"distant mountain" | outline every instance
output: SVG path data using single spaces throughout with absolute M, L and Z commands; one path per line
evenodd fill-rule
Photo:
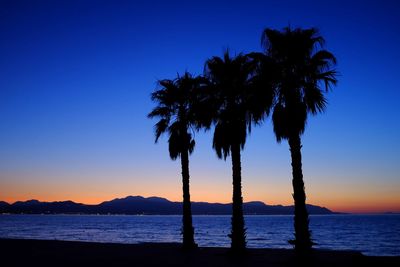
M 11 205 L 7 203 L 8 202 L 0 201 L 0 210 L 7 208 Z
M 164 198 L 156 197 L 145 198 L 141 196 L 129 196 L 124 198 L 118 198 L 110 201 L 106 201 L 96 205 L 87 205 L 70 201 L 48 202 L 41 202 L 37 200 L 22 201 L 18 201 L 12 204 L 0 201 L 0 213 L 6 213 L 49 214 L 135 214 L 158 215 L 176 215 L 182 213 L 182 203 L 170 201 Z M 293 214 L 294 206 L 268 205 L 259 201 L 251 201 L 243 204 L 244 214 L 249 215 L 288 215 Z M 204 202 L 192 202 L 192 211 L 194 215 L 227 215 L 231 214 L 231 204 L 212 203 Z M 311 205 L 306 205 L 310 214 L 334 214 L 328 208 Z
M 32 214 L 51 213 L 51 214 L 58 213 L 92 213 L 91 208 L 95 205 L 87 205 L 70 201 L 45 202 L 41 202 L 37 200 L 29 200 L 24 202 L 20 201 L 15 202 L 15 203 L 8 206 L 8 210 L 5 212 L 12 213 L 28 213 Z

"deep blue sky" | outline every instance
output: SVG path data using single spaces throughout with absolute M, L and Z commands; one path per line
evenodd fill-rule
M 338 57 L 339 85 L 328 95 L 329 105 L 326 113 L 310 120 L 303 141 L 304 172 L 310 202 L 340 209 L 366 210 L 376 203 L 376 211 L 386 205 L 392 209 L 400 209 L 400 161 L 399 83 L 400 71 L 400 5 L 394 1 L 0 1 L 0 199 L 37 198 L 47 200 L 71 199 L 86 202 L 126 195 L 157 195 L 180 200 L 180 164 L 169 161 L 165 137 L 158 145 L 154 145 L 153 123 L 145 117 L 153 106 L 149 97 L 158 79 L 171 78 L 187 70 L 196 74 L 202 74 L 204 61 L 211 56 L 220 55 L 227 47 L 233 52 L 260 51 L 260 34 L 265 27 L 280 29 L 289 25 L 293 27 L 317 27 L 326 41 L 326 47 Z M 260 200 L 270 203 L 290 203 L 290 154 L 286 143 L 276 144 L 269 119 L 264 126 L 253 131 L 243 154 L 243 173 L 245 200 Z M 230 162 L 218 161 L 211 147 L 211 134 L 198 133 L 197 147 L 191 161 L 193 199 L 228 202 L 230 198 Z

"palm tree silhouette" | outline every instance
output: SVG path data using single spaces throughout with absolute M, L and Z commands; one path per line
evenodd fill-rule
M 293 195 L 295 207 L 294 225 L 295 231 L 295 240 L 290 241 L 297 251 L 309 251 L 313 244 L 309 227 L 309 221 L 307 209 L 302 169 L 301 148 L 301 136 L 304 132 L 308 114 L 315 115 L 324 111 L 327 103 L 324 93 L 337 83 L 336 77 L 337 73 L 332 67 L 337 63 L 334 55 L 328 51 L 323 49 L 324 40 L 315 28 L 307 29 L 292 29 L 288 27 L 281 31 L 270 29 L 265 29 L 262 35 L 262 40 L 267 56 L 274 65 L 275 85 L 275 103 L 272 116 L 273 128 L 277 141 L 288 140 L 290 148 L 292 164 L 292 175 Z
M 227 50 L 222 58 L 218 57 L 213 57 L 205 62 L 205 75 L 209 80 L 209 111 L 213 113 L 212 118 L 215 128 L 213 138 L 213 146 L 218 157 L 226 159 L 230 154 L 232 162 L 233 191 L 232 204 L 232 227 L 230 236 L 231 240 L 231 248 L 235 251 L 243 251 L 246 247 L 246 238 L 245 227 L 242 203 L 243 205 L 241 178 L 241 151 L 244 147 L 247 135 L 251 128 L 251 115 L 249 106 L 250 88 L 250 80 L 253 67 L 248 57 L 241 54 L 231 58 Z
M 200 76 L 194 77 L 186 71 L 183 76 L 179 76 L 173 80 L 166 79 L 159 81 L 160 89 L 152 93 L 151 99 L 159 104 L 148 114 L 149 119 L 156 117 L 160 119 L 155 125 L 155 140 L 156 144 L 161 134 L 168 133 L 169 137 L 168 141 L 170 158 L 175 161 L 179 156 L 181 160 L 183 192 L 183 228 L 182 232 L 183 236 L 183 247 L 189 249 L 197 247 L 194 238 L 194 229 L 192 225 L 192 219 L 189 184 L 189 155 L 194 151 L 195 142 L 189 130 L 196 124 L 196 116 L 193 107 L 196 100 L 196 92 L 206 80 Z

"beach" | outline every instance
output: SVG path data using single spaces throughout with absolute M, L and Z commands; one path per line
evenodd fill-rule
M 130 244 L 105 243 L 45 240 L 10 239 L 0 239 L 0 250 L 2 266 L 127 266 L 231 266 L 299 266 L 303 263 L 291 249 L 248 249 L 245 254 L 240 256 L 230 253 L 229 248 L 201 247 L 193 251 L 184 251 L 179 243 L 152 243 Z M 377 257 L 367 256 L 355 251 L 314 250 L 309 258 L 304 260 L 307 266 L 400 266 L 400 256 L 392 257 Z

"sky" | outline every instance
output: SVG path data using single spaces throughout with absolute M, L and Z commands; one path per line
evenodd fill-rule
M 318 28 L 326 41 L 326 46 L 338 59 L 339 84 L 327 95 L 329 104 L 325 113 L 310 118 L 302 140 L 303 170 L 308 203 L 327 207 L 335 211 L 364 213 L 389 211 L 400 212 L 400 108 L 399 102 L 400 52 L 400 5 L 397 1 L 123 1 L 20 1 L 0 0 L 0 199 L 11 203 L 20 200 L 37 199 L 43 201 L 71 200 L 83 203 L 96 203 L 129 195 L 160 196 L 177 202 L 182 200 L 180 162 L 170 160 L 166 136 L 154 145 L 154 121 L 145 117 L 155 105 L 149 96 L 157 87 L 157 79 L 174 79 L 177 74 L 187 71 L 197 75 L 202 73 L 205 61 L 212 56 L 221 56 L 226 48 L 233 53 L 262 51 L 260 41 L 263 28 L 281 29 L 285 27 Z M 242 154 L 242 176 L 244 202 L 256 200 L 271 204 L 292 205 L 292 198 L 290 154 L 287 142 L 277 143 L 272 131 L 271 122 L 268 118 L 262 126 L 253 128 Z M 192 201 L 231 202 L 231 160 L 219 160 L 212 148 L 212 131 L 195 133 L 196 149 L 190 158 L 191 196 Z

